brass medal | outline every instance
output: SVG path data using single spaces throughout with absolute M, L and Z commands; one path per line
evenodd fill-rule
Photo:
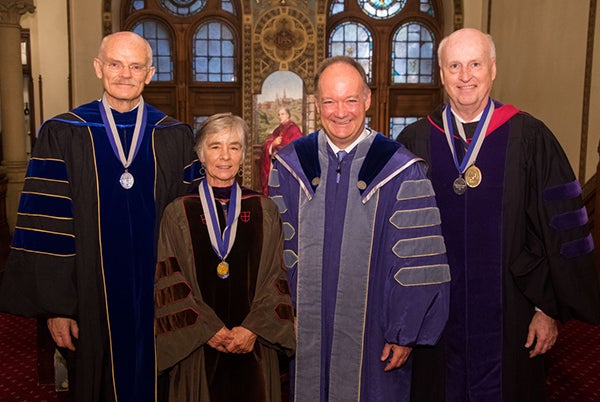
M 465 179 L 466 183 L 469 187 L 474 188 L 478 186 L 481 183 L 482 179 L 482 174 L 479 168 L 477 168 L 473 163 L 465 172 Z
M 222 261 L 218 264 L 217 269 L 217 275 L 222 279 L 226 279 L 229 275 L 229 265 L 227 262 L 223 261 Z

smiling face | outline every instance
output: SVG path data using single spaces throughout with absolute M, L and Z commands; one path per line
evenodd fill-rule
M 120 112 L 126 112 L 136 106 L 144 88 L 151 80 L 156 69 L 150 65 L 151 56 L 147 42 L 140 36 L 132 32 L 119 32 L 106 37 L 103 41 L 97 58 L 94 59 L 94 67 L 97 77 L 102 80 L 109 105 Z M 129 66 L 138 66 L 137 71 Z
M 492 50 L 490 42 L 482 32 L 474 29 L 462 29 L 451 34 L 444 43 L 440 53 L 440 66 L 441 80 L 449 97 L 451 106 L 454 112 L 467 121 L 470 121 L 485 109 L 496 74 L 496 62 L 495 55 L 492 55 Z
M 206 179 L 211 187 L 228 187 L 232 185 L 239 170 L 243 159 L 243 146 L 239 135 L 233 132 L 231 128 L 225 128 L 215 133 L 207 134 L 205 138 L 197 149 L 197 154 L 200 161 L 204 164 L 206 172 Z
M 344 149 L 358 138 L 363 131 L 365 126 L 366 112 L 370 106 L 371 94 L 359 72 L 352 65 L 342 62 L 337 62 L 330 65 L 321 73 L 318 84 L 317 99 L 316 105 L 321 117 L 321 123 L 329 139 L 339 148 Z

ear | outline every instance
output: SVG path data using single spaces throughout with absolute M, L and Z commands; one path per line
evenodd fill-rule
M 371 92 L 370 87 L 366 95 L 365 104 L 365 111 L 366 111 L 370 108 L 371 100 Z
M 146 85 L 148 85 L 151 81 L 156 71 L 156 70 L 155 66 L 150 66 L 146 75 L 145 84 Z
M 492 60 L 491 74 L 491 78 L 493 82 L 494 81 L 496 76 L 496 60 L 494 57 Z
M 93 63 L 95 73 L 98 79 L 102 79 L 103 78 L 102 63 L 98 58 L 94 58 Z

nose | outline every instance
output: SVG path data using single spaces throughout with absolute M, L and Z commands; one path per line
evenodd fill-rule
M 472 74 L 471 73 L 471 68 L 468 66 L 464 66 L 466 67 L 461 67 L 459 73 L 459 79 L 466 82 L 470 80 Z

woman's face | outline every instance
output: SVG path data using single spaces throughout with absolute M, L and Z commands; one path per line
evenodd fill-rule
M 207 183 L 214 187 L 227 187 L 232 185 L 239 170 L 243 157 L 243 148 L 238 135 L 234 133 L 229 128 L 213 134 L 208 134 L 197 153 L 200 160 L 205 166 Z

